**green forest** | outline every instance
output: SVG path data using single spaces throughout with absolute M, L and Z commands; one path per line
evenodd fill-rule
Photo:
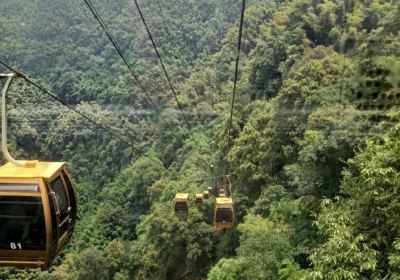
M 158 108 L 151 105 L 83 0 L 0 0 L 0 58 L 43 85 L 75 108 L 110 127 L 127 142 L 123 142 L 64 107 L 21 79 L 13 83 L 9 95 L 9 149 L 17 158 L 47 161 L 65 161 L 77 187 L 79 206 L 78 221 L 71 241 L 49 269 L 0 268 L 0 279 L 79 280 L 115 279 L 174 280 L 272 280 L 325 279 L 329 280 L 400 279 L 400 0 L 247 0 L 245 11 L 236 97 L 233 109 L 231 139 L 228 133 L 242 1 L 225 0 L 139 0 L 142 11 L 162 57 L 181 107 L 176 102 L 133 0 L 92 1 Z M 231 181 L 235 215 L 234 228 L 215 233 L 213 225 L 214 195 L 206 200 L 203 209 L 195 206 L 195 194 Z M 189 193 L 190 209 L 187 217 L 176 217 L 173 204 L 176 193 Z M 0 66 L 0 73 L 8 71 Z

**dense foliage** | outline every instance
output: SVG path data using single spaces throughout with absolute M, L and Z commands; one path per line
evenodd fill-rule
M 93 1 L 160 109 L 159 115 L 148 102 L 82 1 L 39 0 L 31 1 L 3 0 L 0 4 L 0 57 L 28 73 L 78 109 L 106 124 L 133 144 L 123 143 L 62 107 L 22 81 L 14 82 L 10 96 L 10 147 L 17 157 L 67 161 L 79 192 L 79 220 L 72 242 L 48 271 L 0 268 L 0 279 L 209 279 L 213 280 L 256 279 L 400 279 L 400 207 L 399 194 L 400 174 L 400 112 L 400 2 L 385 0 L 250 0 L 246 9 L 237 97 L 234 112 L 231 145 L 227 145 L 229 103 L 233 85 L 240 1 L 212 0 L 139 1 L 170 73 L 184 111 L 180 112 L 172 96 L 132 1 Z M 195 193 L 227 183 L 226 173 L 230 174 L 236 216 L 235 227 L 222 233 L 213 231 L 213 196 L 199 209 L 193 206 Z M 189 192 L 192 204 L 188 217 L 175 217 L 172 202 L 176 192 Z

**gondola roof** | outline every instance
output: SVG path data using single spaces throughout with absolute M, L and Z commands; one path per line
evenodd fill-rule
M 65 162 L 36 162 L 35 167 L 29 168 L 16 166 L 12 163 L 8 163 L 0 167 L 0 178 L 44 178 L 49 179 L 64 166 Z
M 187 193 L 177 193 L 175 198 L 178 199 L 187 200 L 189 198 L 189 194 Z
M 233 203 L 232 199 L 228 197 L 218 197 L 216 198 L 216 202 L 218 205 L 222 205 L 224 204 L 228 205 Z

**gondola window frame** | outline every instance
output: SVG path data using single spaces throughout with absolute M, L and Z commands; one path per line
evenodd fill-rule
M 70 214 L 71 210 L 70 200 L 66 185 L 61 172 L 57 172 L 49 181 L 49 185 L 54 196 L 58 211 L 57 210 L 58 222 L 58 232 L 59 248 L 60 246 L 60 240 L 62 240 L 65 234 L 69 231 L 71 218 Z M 67 204 L 65 208 L 61 209 L 57 195 L 57 194 L 53 186 L 53 184 L 58 178 L 62 184 L 62 188 L 66 201 Z
M 51 247 L 50 250 L 52 256 L 56 254 L 57 252 L 58 243 L 59 229 L 59 212 L 56 198 L 54 192 L 53 192 L 49 182 L 46 182 L 45 185 L 49 204 L 51 224 L 51 232 L 52 234 L 50 244 Z

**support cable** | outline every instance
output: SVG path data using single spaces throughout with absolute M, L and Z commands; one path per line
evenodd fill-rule
M 227 148 L 226 152 L 228 153 L 230 145 L 231 137 L 232 123 L 234 106 L 235 102 L 235 98 L 237 86 L 238 75 L 239 63 L 241 48 L 242 35 L 243 31 L 243 27 L 245 12 L 246 0 L 242 0 L 242 4 L 240 22 L 238 37 L 237 49 L 236 60 L 235 68 L 234 85 L 232 94 L 231 103 L 229 122 L 228 129 L 227 144 Z M 229 185 L 230 192 L 229 196 L 232 196 L 232 188 L 231 181 L 229 175 L 227 175 L 227 177 Z M 228 166 L 226 174 L 230 174 L 230 169 Z
M 130 63 L 129 63 L 117 41 L 115 40 L 107 26 L 101 16 L 99 12 L 94 5 L 90 0 L 84 0 L 86 4 L 92 13 L 95 18 L 98 22 L 106 34 L 108 38 L 125 64 L 127 66 L 135 80 L 137 84 L 144 93 L 146 97 L 149 102 L 154 108 L 159 115 L 159 110 L 151 98 L 146 87 L 144 85 L 139 79 L 138 75 L 137 74 Z
M 148 92 L 146 88 L 141 82 L 138 77 L 133 68 L 124 55 L 119 45 L 115 39 L 113 37 L 107 26 L 101 16 L 99 12 L 91 1 L 92 0 L 84 0 L 87 6 L 88 6 L 96 20 L 98 21 L 102 28 L 120 56 L 132 74 L 139 86 L 145 94 L 148 100 L 154 108 L 159 116 L 161 116 L 160 110 L 158 108 L 152 100 L 148 94 Z M 185 118 L 186 125 L 188 126 L 190 133 L 190 128 L 189 124 Z M 177 139 L 179 138 L 175 133 L 173 130 L 172 133 Z
M 178 99 L 177 96 L 176 92 L 173 86 L 170 78 L 163 61 L 156 45 L 153 37 L 146 22 L 137 0 L 134 0 L 137 9 L 140 15 L 142 21 L 144 25 L 150 40 L 151 40 L 154 49 L 162 67 L 164 73 L 167 80 L 172 93 L 177 104 L 179 110 L 180 110 L 183 117 L 185 123 L 189 130 L 190 132 L 191 128 L 191 127 L 188 121 L 187 120 L 185 115 L 183 111 L 183 108 Z
M 237 49 L 236 63 L 235 68 L 234 85 L 231 102 L 230 114 L 228 130 L 227 146 L 229 150 L 231 137 L 232 123 L 233 114 L 235 99 L 237 85 L 238 75 L 239 61 L 241 49 L 241 42 L 242 38 L 243 26 L 245 11 L 246 0 L 242 0 L 242 5 L 240 23 L 238 38 Z

